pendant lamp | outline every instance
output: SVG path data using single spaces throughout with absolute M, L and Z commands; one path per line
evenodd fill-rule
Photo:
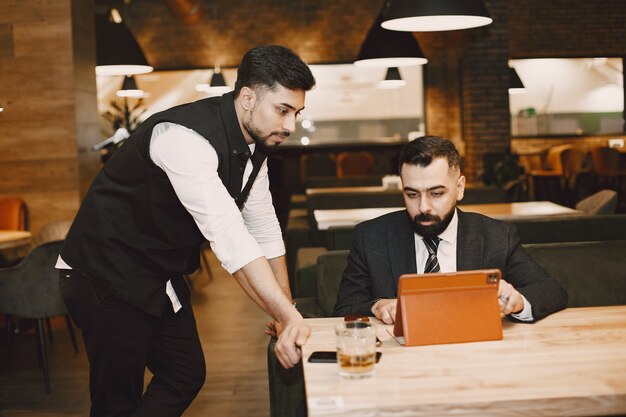
M 387 68 L 385 79 L 379 82 L 378 87 L 382 89 L 389 89 L 398 88 L 406 85 L 406 81 L 402 79 L 401 74 L 400 76 L 399 68 L 395 67 Z
M 482 0 L 392 0 L 385 12 L 382 27 L 389 30 L 415 32 L 424 32 L 466 29 L 488 25 L 494 20 L 490 17 Z
M 206 92 L 212 95 L 221 95 L 230 91 L 232 89 L 226 85 L 224 77 L 221 72 L 220 67 L 215 67 L 214 71 L 211 77 L 209 84 L 196 84 L 196 91 Z
M 365 67 L 395 67 L 415 65 L 423 65 L 428 62 L 423 53 L 417 41 L 412 33 L 401 32 L 384 29 L 381 25 L 383 18 L 383 12 L 381 12 L 370 29 L 360 49 L 355 65 Z
M 95 14 L 96 51 L 97 59 L 96 74 L 105 76 L 145 74 L 152 71 L 153 67 L 149 65 L 144 55 L 142 50 L 132 34 L 121 18 L 117 9 L 111 8 L 107 14 Z
M 118 97 L 122 97 L 139 98 L 144 95 L 144 91 L 138 88 L 136 81 L 134 76 L 125 76 L 122 85 L 121 89 L 116 92 Z
M 525 92 L 525 87 L 515 69 L 509 66 L 509 88 L 508 90 L 509 94 L 517 94 Z

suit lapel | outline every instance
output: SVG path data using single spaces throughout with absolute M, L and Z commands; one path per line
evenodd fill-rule
M 390 226 L 387 233 L 387 244 L 389 248 L 390 267 L 393 275 L 394 293 L 397 293 L 398 279 L 400 275 L 410 273 L 416 273 L 415 244 L 414 232 L 409 220 L 408 215 L 405 210 L 405 216 L 401 219 Z
M 481 269 L 482 267 L 484 240 L 483 235 L 476 227 L 472 219 L 463 212 L 457 208 L 458 219 L 457 240 L 457 271 L 468 270 Z

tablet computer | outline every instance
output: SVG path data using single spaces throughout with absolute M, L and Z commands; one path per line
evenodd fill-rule
M 502 272 L 497 269 L 486 269 L 448 273 L 408 274 L 402 275 L 399 279 L 396 315 L 393 332 L 396 338 L 402 337 L 405 346 L 467 342 L 502 339 L 502 322 L 498 302 L 498 287 Z

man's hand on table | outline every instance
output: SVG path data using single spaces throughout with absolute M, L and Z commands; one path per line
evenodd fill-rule
M 376 318 L 382 321 L 386 324 L 391 324 L 395 321 L 396 311 L 397 299 L 381 299 L 372 305 L 372 312 Z
M 512 285 L 505 281 L 501 279 L 499 283 L 498 294 L 498 302 L 500 310 L 502 314 L 507 315 L 511 314 L 518 313 L 523 310 L 524 306 L 524 301 L 522 296 Z
M 291 368 L 298 364 L 302 357 L 301 347 L 307 340 L 310 334 L 311 330 L 302 317 L 291 320 L 283 325 L 277 322 L 271 323 L 266 323 L 266 333 L 272 335 L 271 331 L 278 336 L 278 340 L 275 346 L 275 352 L 278 359 L 284 368 Z

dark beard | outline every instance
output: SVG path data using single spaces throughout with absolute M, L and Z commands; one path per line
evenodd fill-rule
M 289 131 L 278 131 L 272 132 L 266 136 L 262 136 L 262 133 L 258 129 L 254 127 L 249 123 L 244 123 L 243 126 L 247 133 L 251 136 L 259 150 L 266 154 L 268 154 L 272 152 L 278 147 L 279 143 L 276 143 L 272 145 L 268 145 L 268 138 L 275 135 L 280 136 L 287 138 L 291 135 Z
M 434 238 L 447 229 L 453 217 L 456 207 L 455 205 L 442 219 L 439 216 L 427 214 L 419 214 L 415 216 L 412 222 L 414 230 L 417 234 L 425 238 Z M 421 221 L 435 221 L 434 224 L 427 226 L 423 226 L 417 222 Z

